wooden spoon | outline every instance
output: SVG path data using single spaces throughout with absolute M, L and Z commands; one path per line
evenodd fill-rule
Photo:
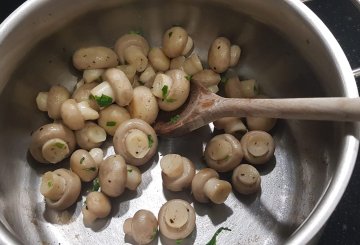
M 168 136 L 173 137 L 183 135 L 210 123 L 224 117 L 259 117 L 289 119 L 312 120 L 347 121 L 360 121 L 360 98 L 333 97 L 315 98 L 266 99 L 224 98 L 209 91 L 201 85 L 192 81 L 190 93 L 187 103 L 171 115 L 176 115 L 177 120 L 163 119 L 158 120 L 155 124 L 154 128 L 158 135 Z

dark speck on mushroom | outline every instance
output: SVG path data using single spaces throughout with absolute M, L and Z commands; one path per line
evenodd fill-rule
M 169 220 L 171 221 L 169 222 L 174 223 L 174 220 L 172 219 Z
M 111 180 L 108 180 L 108 183 L 111 183 Z

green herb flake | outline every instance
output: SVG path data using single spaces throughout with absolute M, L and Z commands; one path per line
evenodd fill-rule
M 144 84 L 145 86 L 145 82 L 139 80 L 138 83 L 143 86 Z
M 89 168 L 85 168 L 82 170 L 89 171 L 94 171 L 94 172 L 98 169 L 95 167 L 91 167 Z
M 221 76 L 221 78 L 220 82 L 224 84 L 226 84 L 228 81 L 230 79 L 225 76 Z
M 131 173 L 133 170 L 128 168 L 127 171 L 127 172 Z
M 177 239 L 176 242 L 176 244 L 181 244 L 182 242 L 182 240 L 181 239 Z
M 58 142 L 57 141 L 54 145 L 58 148 L 60 149 L 64 149 L 65 148 L 65 144 Z
M 94 97 L 97 103 L 100 107 L 105 107 L 111 105 L 113 101 L 113 99 L 109 96 L 102 94 L 101 96 L 97 96 L 95 95 Z
M 112 127 L 116 125 L 116 122 L 114 121 L 108 121 L 106 124 L 106 126 Z
M 165 102 L 172 103 L 176 101 L 176 100 L 172 98 L 168 98 L 164 100 L 167 101 Z
M 89 100 L 95 100 L 95 99 L 94 95 L 90 94 L 89 96 Z
M 154 141 L 151 135 L 148 135 L 148 147 L 151 148 L 154 142 Z
M 152 241 L 154 239 L 157 234 L 158 231 L 156 227 L 153 229 L 153 232 L 150 238 Z
M 169 32 L 168 34 L 169 38 L 172 36 L 173 32 Z
M 180 118 L 180 115 L 176 115 L 170 118 L 170 122 L 171 124 L 175 124 Z
M 216 239 L 219 234 L 224 230 L 229 231 L 231 231 L 231 229 L 224 227 L 222 227 L 218 229 L 215 233 L 212 238 L 206 245 L 216 245 Z
M 47 181 L 49 182 L 47 184 L 50 189 L 53 185 L 51 181 Z
M 96 177 L 93 181 L 93 185 L 91 191 L 99 191 L 100 187 L 99 179 L 97 178 Z
M 191 81 L 192 77 L 192 75 L 189 75 L 185 76 L 185 80 L 186 79 L 189 81 Z
M 230 155 L 228 155 L 222 160 L 226 161 L 230 159 Z
M 135 34 L 143 36 L 143 34 L 141 30 L 131 30 L 130 29 L 129 34 Z
M 165 84 L 162 88 L 162 97 L 164 101 L 167 97 L 169 93 L 168 88 L 167 84 L 166 86 Z
M 84 162 L 85 158 L 86 157 L 82 157 L 80 160 L 80 164 L 82 164 Z

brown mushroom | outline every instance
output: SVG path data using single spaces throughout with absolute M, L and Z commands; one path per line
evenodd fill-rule
M 115 197 L 119 196 L 124 192 L 127 178 L 127 167 L 125 161 L 123 157 L 119 155 L 112 155 L 107 158 L 100 164 L 99 171 L 99 181 L 102 192 L 111 197 Z
M 134 89 L 134 93 L 133 98 L 128 107 L 129 112 L 131 116 L 131 118 L 136 118 L 141 119 L 148 123 L 148 124 L 152 124 L 155 120 L 157 117 L 159 110 L 157 101 L 155 97 L 152 93 L 150 89 L 144 86 L 139 86 Z
M 73 64 L 75 68 L 79 70 L 94 69 L 98 69 L 114 67 L 118 64 L 118 58 L 114 51 L 109 48 L 100 46 L 92 46 L 94 47 L 81 48 L 76 51 L 73 56 Z
M 89 182 L 91 181 L 97 176 L 98 172 L 98 165 L 88 151 L 81 149 L 77 149 L 79 150 L 74 151 L 70 158 L 70 166 L 71 170 L 79 176 L 81 180 L 85 182 Z
M 271 135 L 264 131 L 250 131 L 243 136 L 241 140 L 241 144 L 243 151 L 245 159 L 252 164 L 263 164 L 267 162 L 271 159 L 274 154 L 275 148 L 275 144 L 273 139 Z
M 111 209 L 111 204 L 109 198 L 101 192 L 90 192 L 87 196 L 84 205 L 82 209 L 83 217 L 83 221 L 85 225 L 86 226 L 90 226 L 96 219 L 103 218 L 107 217 L 110 213 Z
M 115 104 L 113 104 L 100 111 L 100 113 L 98 121 L 99 126 L 101 126 L 108 134 L 112 136 L 114 135 L 116 130 L 119 126 L 120 125 L 131 118 L 129 113 L 126 109 Z
M 232 183 L 235 190 L 242 194 L 249 195 L 247 194 L 252 194 L 260 190 L 261 186 L 260 188 L 261 179 L 260 175 L 256 168 L 248 164 L 240 164 L 233 172 L 232 179 Z
M 99 116 L 98 112 L 90 107 L 89 103 L 87 101 L 83 101 L 78 103 L 73 99 L 67 99 L 61 106 L 61 117 L 63 121 L 63 123 L 71 129 L 74 130 L 78 130 L 82 129 L 85 125 L 85 121 L 90 120 L 94 120 L 98 118 Z
M 77 144 L 83 149 L 87 150 L 91 150 L 92 148 L 96 148 L 101 146 L 106 139 L 107 136 L 105 130 L 101 127 L 95 123 L 91 122 L 86 122 L 83 128 L 79 130 L 75 131 L 75 135 Z

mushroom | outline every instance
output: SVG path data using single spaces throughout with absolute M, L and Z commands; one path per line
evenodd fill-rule
M 86 69 L 88 70 L 84 70 L 83 75 L 83 80 L 85 83 L 100 82 L 101 82 L 101 77 L 105 70 L 103 69 Z
M 183 48 L 182 55 L 183 55 L 187 57 L 189 55 L 190 55 L 193 50 L 194 46 L 194 44 L 193 40 L 189 35 L 187 41 L 187 42 L 184 49 Z
M 74 100 L 79 103 L 83 101 L 87 101 L 92 109 L 98 111 L 100 110 L 100 108 L 96 102 L 95 100 L 91 99 L 91 90 L 99 84 L 95 82 L 90 82 L 92 83 L 86 83 L 76 88 L 71 97 L 72 99 L 76 99 Z
M 219 90 L 217 85 L 218 85 L 221 80 L 221 78 L 219 74 L 209 69 L 205 69 L 198 72 L 191 77 L 191 80 L 199 83 L 210 90 L 215 93 Z
M 235 190 L 242 194 L 249 195 L 247 194 L 252 194 L 256 192 L 261 189 L 260 185 L 261 181 L 260 175 L 256 168 L 248 164 L 240 164 L 233 172 L 232 179 L 232 183 Z
M 98 172 L 98 165 L 88 151 L 81 149 L 79 149 L 74 152 L 73 153 L 70 158 L 70 166 L 71 170 L 79 176 L 81 180 L 85 182 L 89 182 L 91 181 L 97 176 Z
M 206 203 L 210 201 L 214 203 L 219 204 L 224 203 L 230 193 L 232 189 L 231 184 L 228 182 L 223 180 L 219 180 L 219 176 L 217 172 L 210 168 L 204 168 L 199 171 L 193 178 L 191 186 L 193 195 L 196 200 L 202 203 Z
M 158 47 L 150 49 L 149 54 L 148 53 L 149 60 L 152 66 L 155 70 L 164 72 L 168 70 L 170 65 L 170 60 L 165 54 L 161 48 L 156 48 Z
M 136 68 L 132 65 L 121 65 L 116 67 L 118 69 L 119 69 L 124 72 L 127 78 L 129 79 L 130 83 L 132 83 L 136 74 Z
M 209 66 L 214 72 L 218 73 L 222 73 L 226 71 L 229 68 L 230 64 L 230 42 L 227 38 L 223 37 L 217 37 L 213 42 L 210 47 L 208 54 L 208 62 Z
M 97 86 L 91 90 L 91 93 L 100 107 L 105 107 L 111 105 L 114 101 L 120 106 L 125 106 L 129 104 L 132 99 L 133 95 L 133 89 L 129 80 L 123 71 L 116 68 L 112 68 L 105 71 L 103 75 L 104 82 L 101 83 Z
M 136 167 L 131 165 L 127 165 L 127 175 L 126 188 L 127 188 L 134 191 L 140 184 L 142 180 L 141 175 L 141 174 L 140 170 Z
M 237 45 L 231 45 L 230 50 L 230 67 L 232 67 L 236 66 L 238 62 L 240 57 L 241 51 L 240 47 Z
M 214 122 L 214 124 L 215 128 L 220 129 L 224 129 L 225 133 L 228 134 L 237 135 L 237 134 L 241 135 L 245 134 L 248 131 L 246 127 L 242 121 L 241 118 L 233 117 L 224 117 L 226 118 L 222 118 Z
M 263 164 L 270 160 L 274 154 L 275 148 L 275 144 L 273 139 L 271 135 L 264 131 L 250 131 L 243 136 L 240 142 L 242 147 L 245 159 L 252 164 Z
M 195 74 L 203 70 L 203 68 L 200 60 L 197 54 L 193 53 L 190 57 L 186 58 L 186 59 L 183 64 L 183 68 L 186 74 L 190 75 L 190 76 Z
M 155 97 L 152 93 L 150 89 L 144 86 L 139 86 L 134 89 L 134 93 L 133 98 L 128 107 L 129 112 L 131 116 L 131 118 L 136 118 L 141 119 L 150 124 L 154 122 L 157 117 L 159 110 L 157 101 Z
M 69 207 L 75 203 L 80 193 L 81 187 L 81 182 L 78 176 L 74 173 L 66 169 L 61 168 L 51 172 L 52 171 L 47 172 L 42 176 L 40 188 L 40 192 L 45 198 L 46 203 L 50 208 L 58 210 L 63 210 Z
M 126 183 L 127 175 L 127 167 L 125 161 L 123 157 L 119 155 L 112 155 L 107 158 L 100 164 L 99 171 L 99 181 L 102 192 L 111 197 L 118 197 L 124 192 Z
M 254 117 L 247 117 L 246 120 L 247 125 L 250 130 L 259 130 L 268 132 L 269 131 L 275 126 L 277 120 L 276 118 L 272 118 Z
M 79 130 L 75 131 L 75 135 L 77 144 L 83 149 L 87 150 L 91 150 L 93 148 L 100 147 L 104 141 L 105 141 L 107 136 L 105 130 L 101 127 L 95 123 L 91 122 L 86 122 L 83 128 Z
M 225 93 L 227 97 L 234 98 L 253 98 L 257 96 L 259 89 L 257 84 L 255 80 L 254 79 L 241 81 L 240 82 L 239 78 L 236 76 L 229 78 L 227 82 L 225 84 Z
M 186 31 L 186 30 L 181 27 L 176 26 L 169 29 L 164 33 L 162 42 L 163 46 L 163 51 L 169 58 L 173 58 L 178 57 L 178 56 L 187 54 L 190 50 L 189 47 L 191 43 L 190 40 L 188 45 L 188 35 Z
M 168 189 L 172 191 L 180 191 L 190 186 L 193 178 L 195 174 L 195 167 L 193 163 L 187 158 L 181 156 L 177 154 L 167 154 L 161 159 L 160 164 L 162 171 L 162 177 L 164 186 Z
M 143 165 L 153 157 L 157 151 L 158 141 L 157 136 L 153 128 L 149 124 L 144 121 L 140 119 L 130 119 L 120 125 L 116 131 L 113 139 L 114 149 L 116 153 L 124 157 L 127 163 L 137 166 Z
M 158 214 L 159 230 L 161 234 L 170 239 L 176 240 L 181 239 L 188 237 L 193 231 L 195 227 L 196 215 L 193 207 L 187 202 L 183 200 L 179 199 L 174 199 L 165 203 L 160 209 Z
M 103 150 L 99 148 L 94 148 L 90 150 L 89 153 L 97 165 L 99 167 L 103 159 L 104 155 Z
M 91 192 L 87 195 L 86 200 L 82 209 L 83 217 L 83 221 L 85 225 L 86 226 L 90 226 L 96 219 L 103 218 L 107 217 L 110 213 L 111 209 L 111 204 L 109 198 L 101 192 L 93 192 L 95 191 Z
M 61 106 L 61 117 L 63 121 L 63 123 L 71 129 L 74 130 L 78 130 L 82 129 L 85 125 L 85 121 L 90 120 L 94 120 L 98 118 L 99 117 L 99 113 L 95 110 L 91 108 L 88 101 L 76 102 L 76 100 L 72 99 L 67 99 Z
M 114 135 L 116 130 L 119 126 L 119 125 L 128 120 L 131 118 L 129 113 L 126 109 L 115 104 L 114 104 L 100 111 L 100 113 L 98 121 L 99 126 L 103 128 L 108 134 L 112 136 Z
M 181 56 L 171 59 L 170 63 L 170 67 L 168 67 L 172 70 L 173 69 L 178 69 L 183 70 L 183 66 L 186 59 L 184 56 Z
M 73 64 L 75 68 L 79 70 L 94 69 L 98 69 L 115 67 L 118 63 L 118 58 L 115 52 L 109 48 L 100 46 L 92 46 L 94 47 L 81 48 L 76 51 L 75 52 L 73 56 Z
M 139 82 L 140 84 L 149 88 L 152 87 L 154 79 L 156 74 L 152 66 L 150 64 L 141 74 L 139 78 Z
M 75 149 L 76 143 L 74 133 L 64 125 L 60 123 L 53 123 L 42 126 L 38 129 L 32 134 L 30 143 L 29 150 L 31 154 L 35 160 L 41 163 L 57 163 L 61 161 L 70 155 Z
M 237 166 L 239 165 L 243 157 L 243 153 L 240 142 L 231 134 L 221 134 L 212 138 L 208 143 L 205 148 L 204 157 L 206 162 L 209 167 L 219 172 L 225 172 L 233 170 Z
M 123 230 L 126 235 L 128 235 L 134 239 L 136 243 L 140 244 L 140 245 L 149 243 L 156 237 L 158 226 L 158 222 L 156 218 L 152 212 L 147 210 L 141 209 L 136 212 L 132 218 L 130 218 L 126 219 L 123 225 Z
M 121 64 L 125 64 L 126 63 L 134 66 L 138 72 L 144 71 L 148 64 L 147 56 L 149 51 L 149 46 L 145 38 L 140 35 L 136 34 L 125 34 L 118 39 L 115 44 L 115 50 L 120 60 Z
M 64 87 L 60 85 L 55 85 L 50 88 L 49 92 L 39 92 L 36 98 L 36 100 L 37 106 L 40 111 L 46 111 L 48 112 L 48 116 L 53 119 L 60 119 L 61 117 L 60 111 L 62 103 L 65 101 L 70 98 L 70 94 L 68 90 Z
M 158 99 L 158 104 L 161 110 L 168 111 L 172 111 L 178 109 L 182 105 L 183 105 L 188 97 L 190 90 L 190 82 L 187 75 L 184 71 L 177 69 L 167 71 L 165 74 L 157 74 L 154 81 L 152 92 Z

